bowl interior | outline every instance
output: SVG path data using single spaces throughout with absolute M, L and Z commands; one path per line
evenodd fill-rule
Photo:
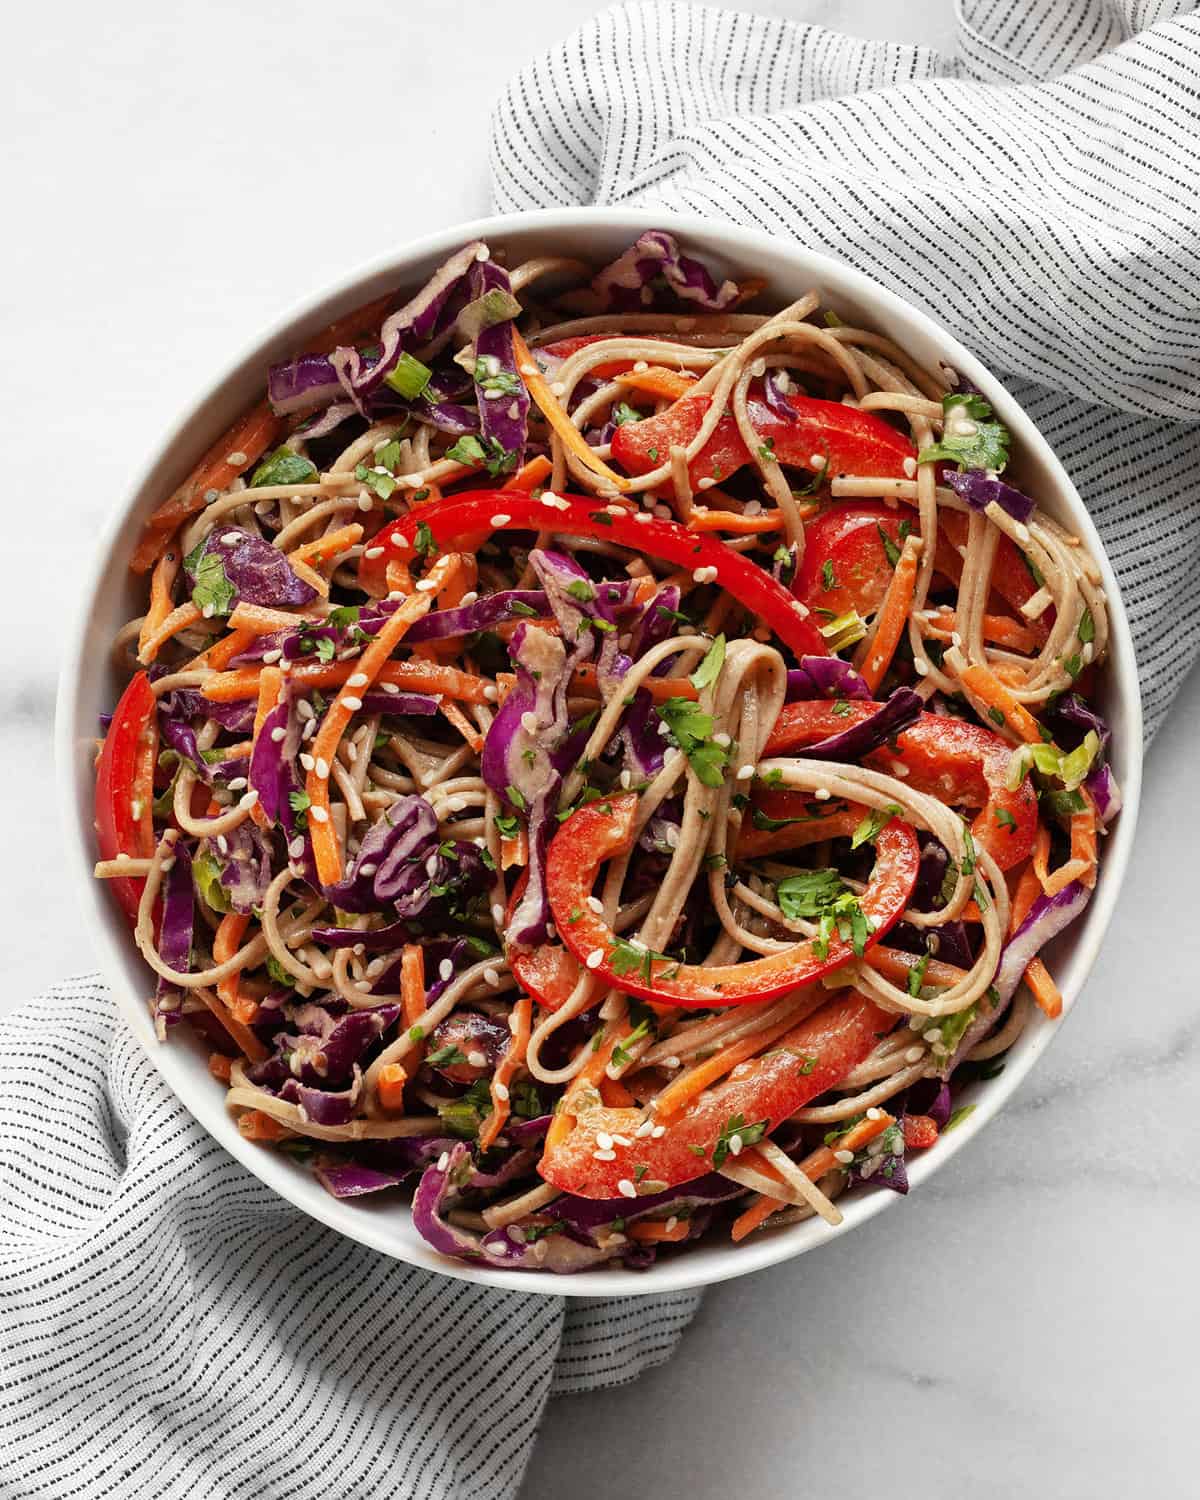
M 167 1082 L 194 1116 L 262 1181 L 318 1220 L 386 1254 L 462 1279 L 560 1295 L 633 1295 L 704 1285 L 769 1265 L 832 1239 L 894 1202 L 895 1194 L 860 1189 L 840 1200 L 845 1222 L 836 1230 L 817 1219 L 760 1234 L 739 1247 L 714 1240 L 643 1273 L 608 1269 L 560 1279 L 546 1273 L 481 1271 L 435 1254 L 413 1229 L 407 1207 L 393 1198 L 344 1203 L 331 1198 L 301 1165 L 242 1140 L 223 1104 L 224 1089 L 207 1072 L 204 1048 L 188 1037 L 156 1042 L 145 1004 L 149 977 L 119 911 L 100 882 L 93 881 L 92 760 L 99 713 L 110 708 L 120 689 L 108 647 L 118 627 L 138 613 L 141 581 L 132 581 L 125 564 L 138 523 L 172 490 L 203 451 L 243 408 L 260 396 L 266 365 L 302 346 L 305 337 L 340 314 L 395 287 L 415 287 L 454 248 L 475 236 L 506 252 L 510 265 L 533 254 L 570 252 L 599 263 L 617 254 L 647 227 L 667 227 L 732 274 L 766 275 L 777 300 L 792 300 L 815 286 L 845 321 L 859 321 L 894 338 L 924 365 L 946 361 L 982 389 L 1014 436 L 1013 475 L 1049 513 L 1078 533 L 1100 561 L 1110 607 L 1113 653 L 1100 703 L 1113 727 L 1112 760 L 1125 797 L 1124 809 L 1107 841 L 1095 896 L 1083 918 L 1048 951 L 1069 1011 L 1077 998 L 1108 924 L 1132 845 L 1141 773 L 1140 701 L 1130 633 L 1117 585 L 1081 500 L 1047 445 L 1013 398 L 964 348 L 923 314 L 858 272 L 794 245 L 704 221 L 631 211 L 574 209 L 486 220 L 442 232 L 359 272 L 295 312 L 255 343 L 167 435 L 131 495 L 117 505 L 101 538 L 65 658 L 59 693 L 56 732 L 61 811 L 79 899 L 118 1004 Z M 1003 1075 L 964 1093 L 978 1108 L 955 1132 L 913 1162 L 909 1176 L 916 1187 L 971 1138 L 1013 1092 L 1060 1026 L 1039 1015 L 1013 1048 Z

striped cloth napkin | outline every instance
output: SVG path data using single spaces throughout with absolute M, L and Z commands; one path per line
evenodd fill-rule
M 1200 642 L 1200 604 L 1187 585 L 1200 560 L 1198 409 L 1200 405 L 1200 262 L 1196 203 L 1200 21 L 1169 0 L 983 0 L 960 7 L 960 58 L 951 63 L 924 49 L 853 40 L 810 26 L 679 4 L 609 9 L 515 80 L 497 105 L 491 146 L 497 205 L 504 210 L 568 203 L 645 203 L 733 220 L 797 238 L 867 270 L 948 325 L 1008 381 L 1077 479 L 1121 574 L 1136 633 L 1150 730 L 1159 723 Z M 691 1295 L 604 1302 L 538 1298 L 429 1276 L 349 1243 L 298 1214 L 227 1157 L 180 1107 L 122 1026 L 97 979 L 64 984 L 0 1027 L 0 1493 L 18 1500 L 114 1497 L 360 1500 L 368 1496 L 504 1500 L 515 1493 L 548 1395 L 622 1382 L 669 1355 L 697 1304 Z

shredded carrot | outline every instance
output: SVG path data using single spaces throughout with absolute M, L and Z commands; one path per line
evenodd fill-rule
M 497 704 L 502 705 L 516 685 L 517 680 L 515 674 L 504 672 L 499 672 L 496 677 L 497 697 Z
M 691 1228 L 689 1220 L 685 1219 L 668 1220 L 648 1219 L 628 1225 L 625 1232 L 632 1239 L 641 1243 L 676 1243 L 687 1239 Z
M 1027 862 L 1023 868 L 1010 901 L 1009 934 L 1014 933 L 1024 920 L 1041 893 L 1041 882 L 1032 862 Z
M 208 1059 L 208 1070 L 213 1077 L 227 1084 L 230 1082 L 232 1062 L 231 1058 L 223 1053 L 213 1052 Z
M 239 1132 L 245 1139 L 260 1142 L 274 1142 L 294 1136 L 294 1132 L 273 1117 L 260 1110 L 249 1110 L 238 1116 L 237 1125 Z
M 424 950 L 417 944 L 407 944 L 402 951 L 400 989 L 403 1024 L 409 1029 L 418 1024 L 426 1009 L 426 990 L 424 972 Z
M 649 677 L 640 685 L 649 691 L 655 702 L 662 702 L 674 697 L 684 697 L 694 700 L 698 698 L 698 691 L 688 678 Z M 571 681 L 571 690 L 584 694 L 599 695 L 595 665 L 586 663 L 575 669 Z
M 909 973 L 923 961 L 924 956 L 893 949 L 877 944 L 866 952 L 864 962 L 894 984 L 906 986 Z M 946 989 L 966 978 L 966 971 L 940 960 L 929 958 L 924 968 L 924 983 Z
M 440 705 L 440 710 L 443 716 L 462 736 L 470 748 L 477 754 L 483 750 L 484 736 L 466 717 L 456 703 L 444 699 Z
M 377 677 L 411 625 L 428 612 L 435 595 L 459 569 L 459 553 L 449 552 L 437 561 L 425 581 L 434 584 L 428 591 L 411 593 L 394 614 L 388 616 L 376 637 L 354 664 L 356 684 L 350 692 L 342 688 L 331 704 L 311 745 L 314 759 L 332 766 L 344 734 L 362 702 L 362 694 Z M 342 878 L 342 851 L 338 846 L 338 833 L 330 816 L 329 778 L 313 768 L 304 784 L 309 797 L 309 834 L 318 875 L 326 886 Z
M 997 714 L 1002 715 L 1002 721 L 1024 741 L 1035 744 L 1042 743 L 1041 729 L 1037 721 L 990 669 L 981 665 L 969 665 L 959 671 L 959 677 L 969 699 L 985 721 Z
M 245 995 L 240 995 L 231 1006 L 231 1011 L 235 1019 L 242 1024 L 249 1026 L 253 1025 L 260 1017 L 260 1008 L 254 999 Z
M 837 1140 L 836 1147 L 821 1146 L 798 1164 L 801 1171 L 814 1182 L 839 1165 L 834 1153 L 835 1149 L 857 1151 L 895 1123 L 894 1118 L 882 1110 L 877 1119 L 863 1119 Z M 774 1212 L 783 1206 L 780 1200 L 762 1194 L 733 1222 L 731 1237 L 736 1242 L 746 1237 Z M 754 1169 L 781 1183 L 785 1179 L 761 1153 L 752 1152 Z M 745 1152 L 743 1160 L 751 1154 Z
M 1031 859 L 1032 866 L 1044 893 L 1049 880 L 1048 863 L 1050 848 L 1050 836 L 1048 828 L 1039 822 L 1034 844 Z
M 152 575 L 150 600 L 148 608 L 139 631 L 138 642 L 139 660 L 172 612 L 172 589 L 180 567 L 180 553 L 178 547 L 169 547 L 156 562 Z
M 319 566 L 340 555 L 358 543 L 363 535 L 363 526 L 355 521 L 303 544 L 287 554 L 287 560 L 294 569 L 297 562 Z
M 254 644 L 258 634 L 248 629 L 234 629 L 185 665 L 185 671 L 206 668 L 215 672 L 224 670 L 233 659 Z
M 982 621 L 984 640 L 1020 652 L 1033 652 L 1039 649 L 1043 638 L 1037 631 L 1007 615 L 985 614 Z M 957 615 L 950 606 L 942 606 L 930 612 L 926 627 L 927 634 L 940 640 L 950 641 L 957 628 Z
M 1072 863 L 1080 864 L 1084 867 L 1078 878 L 1089 888 L 1094 888 L 1097 876 L 1097 830 L 1095 806 L 1089 794 L 1080 789 L 1085 805 L 1083 810 L 1072 815 L 1070 821 L 1070 846 Z
M 779 510 L 767 510 L 754 515 L 749 515 L 739 512 L 694 505 L 687 522 L 688 529 L 697 532 L 726 532 L 736 535 L 755 535 L 779 530 L 784 524 Z
M 131 571 L 140 575 L 149 571 L 181 524 L 204 508 L 210 493 L 223 491 L 241 474 L 258 460 L 280 431 L 281 423 L 265 399 L 243 415 L 207 450 L 184 482 L 146 521 L 130 562 Z
M 530 493 L 549 477 L 553 467 L 551 461 L 542 454 L 525 463 L 522 468 L 501 487 L 506 491 L 521 491 Z
M 892 660 L 910 616 L 922 545 L 920 536 L 911 535 L 906 538 L 878 614 L 874 635 L 868 645 L 858 669 L 873 693 L 879 686 Z
M 139 644 L 138 661 L 145 665 L 152 663 L 157 657 L 158 652 L 167 641 L 180 632 L 197 624 L 204 618 L 201 609 L 189 600 L 177 606 L 147 638 L 144 644 Z
M 728 305 L 725 311 L 733 311 L 754 299 L 770 285 L 765 277 L 749 277 L 738 284 L 737 296 Z
M 584 466 L 620 493 L 629 489 L 630 481 L 616 473 L 597 456 L 538 370 L 534 359 L 523 339 L 514 327 L 512 333 L 514 352 L 517 368 L 531 397 L 563 444 Z
M 616 1047 L 631 1034 L 632 1028 L 627 1018 L 604 1028 L 600 1045 L 588 1055 L 587 1059 L 572 1079 L 567 1091 L 553 1117 L 545 1139 L 545 1150 L 549 1152 L 561 1145 L 572 1131 L 575 1117 L 574 1103 L 581 1093 L 598 1088 L 606 1073 Z
M 230 912 L 224 916 L 214 935 L 212 946 L 214 964 L 224 964 L 235 954 L 249 924 L 249 914 Z M 225 977 L 216 986 L 218 996 L 232 1010 L 238 1000 L 240 975 L 236 973 Z
M 697 377 L 660 366 L 651 366 L 642 371 L 632 370 L 614 376 L 616 382 L 625 388 L 672 402 L 689 393 L 695 384 Z
M 607 1075 L 600 1079 L 599 1090 L 602 1102 L 607 1108 L 617 1108 L 636 1107 L 638 1103 L 637 1099 L 621 1080 L 608 1078 Z
M 411 572 L 406 561 L 399 558 L 393 558 L 387 561 L 385 572 L 385 579 L 389 592 L 407 594 L 412 592 L 413 582 Z
M 278 706 L 283 684 L 282 673 L 277 666 L 272 665 L 262 668 L 259 681 L 259 691 L 253 730 L 251 755 L 257 742 L 267 716 Z M 258 827 L 267 832 L 272 827 L 272 821 L 260 803 L 256 801 L 251 808 L 251 817 Z
M 487 1151 L 494 1143 L 510 1114 L 509 1087 L 517 1070 L 524 1061 L 532 1023 L 532 998 L 523 995 L 515 1004 L 510 1015 L 511 1041 L 504 1055 L 496 1066 L 491 1083 L 491 1111 L 480 1127 L 479 1142 L 481 1150 Z
M 404 1091 L 409 1077 L 405 1069 L 400 1063 L 389 1063 L 380 1070 L 377 1086 L 377 1096 L 381 1108 L 388 1112 L 397 1113 L 404 1109 Z
M 501 840 L 501 870 L 528 865 L 529 856 L 527 835 L 524 827 L 519 827 L 516 834 L 512 836 L 503 836 Z
M 443 694 L 463 702 L 488 703 L 491 683 L 485 679 L 444 664 L 409 661 L 388 661 L 374 679 L 381 684 L 390 683 L 406 691 Z M 204 683 L 201 690 L 204 696 L 213 702 L 231 702 L 257 697 L 261 667 L 255 665 L 215 674 Z M 298 690 L 325 689 L 341 686 L 351 676 L 361 672 L 363 659 L 328 663 L 297 664 L 289 675 L 292 683 Z M 417 594 L 418 600 L 427 596 Z
M 1063 997 L 1049 972 L 1040 958 L 1035 957 L 1026 968 L 1024 978 L 1041 1010 L 1051 1019 L 1059 1018 L 1063 1009 Z
M 310 586 L 319 595 L 323 598 L 329 598 L 329 584 L 327 579 L 319 572 L 301 558 L 292 558 L 289 563 L 295 575 Z
M 236 1018 L 226 1004 L 218 996 L 202 988 L 196 992 L 242 1053 L 252 1062 L 264 1061 L 269 1054 L 268 1050 L 254 1032 Z
M 237 604 L 229 618 L 229 627 L 234 630 L 244 630 L 256 636 L 292 629 L 302 625 L 314 623 L 304 616 L 287 611 L 247 603 L 243 601 Z
M 759 829 L 744 821 L 739 833 L 736 848 L 739 857 L 748 859 L 804 847 L 833 838 L 851 837 L 862 820 L 862 811 L 852 811 L 789 823 L 778 829 Z
M 797 1024 L 797 1017 L 793 1014 L 763 1032 L 755 1033 L 731 1044 L 678 1076 L 657 1095 L 655 1102 L 655 1118 L 659 1123 L 668 1124 L 688 1103 L 739 1064 L 760 1052 Z

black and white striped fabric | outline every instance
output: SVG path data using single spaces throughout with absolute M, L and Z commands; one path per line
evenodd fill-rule
M 983 0 L 965 5 L 957 63 L 920 49 L 852 40 L 813 27 L 679 4 L 609 9 L 515 80 L 496 108 L 492 145 L 496 201 L 503 210 L 567 203 L 649 202 L 790 234 L 859 266 L 931 311 L 1007 378 L 1078 481 L 1122 576 L 1137 635 L 1150 729 L 1158 724 L 1200 642 L 1200 599 L 1188 585 L 1200 562 L 1198 119 L 1200 21 L 1169 0 Z M 514 1494 L 548 1394 L 623 1382 L 668 1356 L 698 1303 L 691 1294 L 629 1302 L 568 1302 L 470 1286 L 419 1272 L 351 1244 L 299 1215 L 228 1158 L 183 1111 L 123 1027 L 99 981 L 83 979 L 59 988 L 0 1026 L 0 1495 L 23 1500 L 110 1496 L 160 1500 L 362 1500 L 366 1497 L 503 1498 Z
M 1155 731 L 1200 647 L 1200 428 L 1200 113 L 1200 15 L 1185 0 L 959 0 L 959 57 L 952 62 L 922 48 L 856 40 L 808 25 L 686 4 L 631 4 L 605 11 L 512 82 L 494 112 L 491 148 L 496 207 L 502 211 L 581 203 L 661 206 L 791 237 L 864 270 L 940 320 L 1007 381 L 1071 473 L 1102 534 L 1129 606 L 1140 665 L 1147 733 Z

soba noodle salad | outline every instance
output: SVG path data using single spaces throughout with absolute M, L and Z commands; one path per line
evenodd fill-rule
M 814 1215 L 836 1225 L 843 1192 L 907 1191 L 906 1163 L 961 1117 L 960 1086 L 993 1075 L 1035 1011 L 1058 1015 L 1063 1000 L 1039 951 L 1084 911 L 1096 880 L 1099 837 L 1120 807 L 1104 721 L 1090 702 L 1110 633 L 1100 573 L 1085 546 L 1005 476 L 1010 436 L 980 392 L 809 294 L 781 308 L 762 279 L 722 280 L 666 233 L 652 230 L 602 268 L 554 254 L 514 263 L 482 243 L 465 244 L 413 295 L 388 294 L 312 336 L 141 528 L 130 565 L 148 584 L 144 613 L 118 632 L 115 655 L 128 678 L 96 760 L 99 865 L 157 982 L 149 1003 L 160 1039 L 185 1026 L 200 1036 L 243 1136 L 306 1162 L 333 1196 L 390 1198 L 435 1249 L 477 1265 L 568 1272 L 610 1264 L 641 1268 L 708 1233 L 735 1239 Z

